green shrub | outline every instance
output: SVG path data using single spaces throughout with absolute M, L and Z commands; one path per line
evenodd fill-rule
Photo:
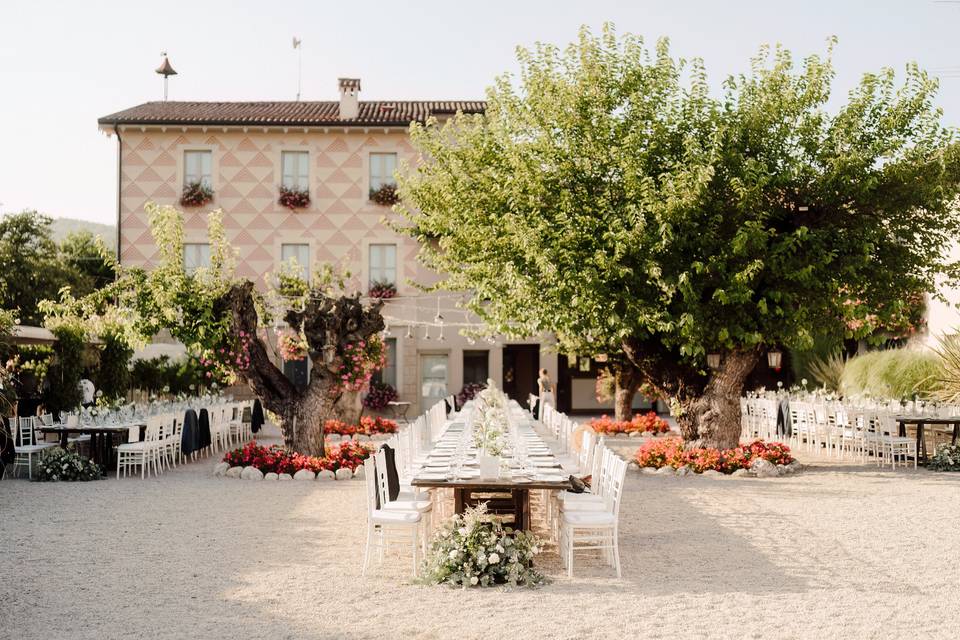
M 915 395 L 924 398 L 932 397 L 939 389 L 938 379 L 941 373 L 940 360 L 935 353 L 910 349 L 893 349 L 891 350 L 875 351 L 853 357 L 844 366 L 840 382 L 840 389 L 844 395 L 864 395 L 889 398 L 909 398 Z
M 88 481 L 102 479 L 103 471 L 99 465 L 75 452 L 57 447 L 50 450 L 38 460 L 33 478 L 37 481 Z
M 83 397 L 79 384 L 83 373 L 84 361 L 84 352 L 86 348 L 86 336 L 82 327 L 69 324 L 64 324 L 51 329 L 58 341 L 53 345 L 54 356 L 48 368 L 47 377 L 49 384 L 45 390 L 43 398 L 48 411 L 55 413 L 76 409 L 81 404 Z
M 99 366 L 96 371 L 95 385 L 101 393 L 105 401 L 113 401 L 124 397 L 129 387 L 131 377 L 129 369 L 129 363 L 133 353 L 132 349 L 119 331 L 106 331 L 100 336 L 103 342 L 100 352 Z

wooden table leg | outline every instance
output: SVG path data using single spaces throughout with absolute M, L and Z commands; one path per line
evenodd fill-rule
M 917 424 L 917 444 L 916 448 L 918 457 L 924 461 L 927 459 L 927 454 L 924 433 L 924 424 L 921 422 Z
M 60 434 L 60 447 L 66 450 L 68 443 L 68 432 L 63 430 Z
M 454 487 L 455 514 L 462 514 L 464 511 L 464 489 L 460 487 Z
M 960 435 L 960 422 L 954 423 L 954 428 L 951 441 L 951 445 L 956 445 L 958 440 L 958 435 Z

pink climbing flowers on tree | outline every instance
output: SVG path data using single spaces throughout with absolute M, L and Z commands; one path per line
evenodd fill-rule
M 342 361 L 339 372 L 340 381 L 339 388 L 351 391 L 361 391 L 367 386 L 374 372 L 382 368 L 385 364 L 385 354 L 382 341 L 377 335 L 365 340 L 360 340 L 354 343 L 347 343 L 344 348 Z

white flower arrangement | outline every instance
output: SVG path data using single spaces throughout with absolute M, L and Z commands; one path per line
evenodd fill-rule
M 928 463 L 928 467 L 937 471 L 960 471 L 960 445 L 944 444 L 937 446 L 935 454 Z
M 103 472 L 99 465 L 86 458 L 79 455 L 74 451 L 67 450 L 57 447 L 51 449 L 37 461 L 34 476 L 35 481 L 84 481 L 97 480 L 103 478 Z
M 487 513 L 486 503 L 482 503 L 447 521 L 435 535 L 425 560 L 420 581 L 427 584 L 448 584 L 465 588 L 469 586 L 492 586 L 500 584 L 508 584 L 512 586 L 535 586 L 545 583 L 545 577 L 533 569 L 533 560 L 541 549 L 541 544 L 534 534 L 505 527 Z

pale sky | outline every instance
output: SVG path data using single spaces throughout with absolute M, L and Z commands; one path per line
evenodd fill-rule
M 378 1 L 243 1 L 223 2 L 163 0 L 59 2 L 0 0 L 0 213 L 35 208 L 50 214 L 114 224 L 116 213 L 116 141 L 97 132 L 96 118 L 143 102 L 162 98 L 162 79 L 154 73 L 165 49 L 179 75 L 170 79 L 171 100 L 290 100 L 296 93 L 296 54 L 290 43 L 293 35 L 303 38 L 303 100 L 334 100 L 338 75 L 362 78 L 362 99 L 481 99 L 495 75 L 515 69 L 515 47 L 541 41 L 564 45 L 574 39 L 582 23 L 598 30 L 604 21 L 613 21 L 619 31 L 643 35 L 651 45 L 660 35 L 670 37 L 674 56 L 702 56 L 715 86 L 728 74 L 742 71 L 761 43 L 783 43 L 799 58 L 824 50 L 827 36 L 837 35 L 835 96 L 845 94 L 863 72 L 890 65 L 900 73 L 910 60 L 932 71 L 959 70 L 942 81 L 940 99 L 946 125 L 960 125 L 960 3 L 913 0 L 858 1 L 852 0 L 686 0 L 615 2 L 597 0 Z

